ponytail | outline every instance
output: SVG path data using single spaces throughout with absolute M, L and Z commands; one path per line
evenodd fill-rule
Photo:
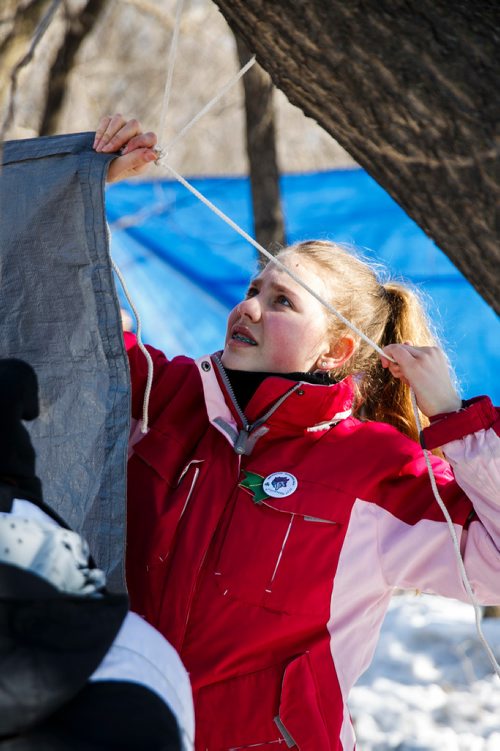
M 378 356 L 371 358 L 370 365 L 362 381 L 361 390 L 360 411 L 365 418 L 388 423 L 415 440 L 419 440 L 409 388 L 401 379 L 394 378 L 389 370 L 382 367 Z M 416 346 L 432 346 L 438 343 L 432 332 L 421 302 L 417 294 L 408 288 L 396 282 L 389 282 L 381 286 L 388 305 L 389 312 L 384 330 L 379 343 L 381 347 L 394 343 L 402 343 L 409 342 Z M 429 424 L 428 418 L 419 412 L 421 422 L 424 427 Z

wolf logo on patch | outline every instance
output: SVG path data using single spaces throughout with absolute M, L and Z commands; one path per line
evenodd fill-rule
M 276 472 L 269 475 L 264 479 L 263 486 L 264 492 L 270 497 L 277 498 L 286 497 L 292 494 L 297 489 L 298 483 L 297 478 L 293 475 L 287 472 Z

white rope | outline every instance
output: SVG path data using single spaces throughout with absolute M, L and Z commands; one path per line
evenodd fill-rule
M 255 55 L 225 84 L 216 96 L 213 97 L 179 132 L 172 140 L 168 142 L 164 148 L 161 148 L 161 154 L 156 163 L 161 163 L 173 146 L 209 111 L 213 108 L 218 101 L 235 85 L 256 62 Z
M 137 326 L 137 342 L 147 361 L 147 379 L 143 402 L 143 415 L 141 429 L 142 434 L 148 432 L 148 412 L 153 376 L 153 364 L 151 356 L 142 341 L 142 324 L 139 313 L 133 302 L 124 278 L 116 263 L 112 260 L 113 267 L 118 277 L 136 320 Z M 175 23 L 169 53 L 167 79 L 163 98 L 159 129 L 160 138 L 164 132 L 173 79 L 173 75 L 177 53 L 179 32 L 184 0 L 177 0 Z M 167 150 L 175 143 L 180 140 L 191 127 L 219 101 L 225 94 L 252 66 L 255 62 L 255 55 L 231 78 L 215 97 L 213 97 L 197 115 L 189 121 L 167 146 Z M 160 155 L 157 164 L 165 154 L 160 149 Z
M 164 213 L 169 206 L 169 202 L 163 200 L 156 203 L 151 207 L 145 207 L 134 213 L 130 213 L 117 219 L 109 224 L 111 231 L 119 231 L 143 224 L 153 216 Z
M 317 300 L 321 304 L 381 355 L 392 362 L 396 362 L 387 355 L 382 349 L 329 303 L 322 298 L 317 292 L 255 240 L 252 236 L 242 229 L 231 219 L 178 173 L 168 164 L 163 164 L 172 174 L 177 180 L 235 231 L 252 245 L 271 262 L 277 266 Z
M 463 584 L 474 610 L 475 615 L 476 629 L 480 640 L 489 658 L 494 670 L 498 677 L 500 677 L 500 667 L 496 660 L 495 656 L 483 633 L 481 625 L 481 613 L 480 606 L 475 597 L 473 589 L 466 572 L 460 549 L 460 547 L 453 522 L 444 502 L 440 495 L 435 478 L 429 456 L 429 452 L 423 447 L 423 452 L 433 493 L 436 500 L 441 509 L 447 523 L 451 537 Z M 410 394 L 416 422 L 419 434 L 422 432 L 422 426 L 419 415 L 415 394 L 412 388 L 410 388 Z
M 140 316 L 134 304 L 123 276 L 115 261 L 111 259 L 112 266 L 119 279 L 126 297 L 131 307 L 137 322 L 137 342 L 140 349 L 146 358 L 147 366 L 147 378 L 143 402 L 143 412 L 141 428 L 141 432 L 144 434 L 148 432 L 148 413 L 150 396 L 152 387 L 153 373 L 153 362 L 150 354 L 142 342 L 142 324 Z
M 176 13 L 175 22 L 169 52 L 167 67 L 167 79 L 164 92 L 158 134 L 161 140 L 163 136 L 171 93 L 174 69 L 177 55 L 177 50 L 180 27 L 180 23 L 184 0 L 177 0 Z
M 153 373 L 153 364 L 151 356 L 142 341 L 142 324 L 140 316 L 133 302 L 124 278 L 114 260 L 112 260 L 112 266 L 119 279 L 127 299 L 130 305 L 135 317 L 137 325 L 137 341 L 139 348 L 145 356 L 147 364 L 147 378 L 143 402 L 143 412 L 141 428 L 141 432 L 145 434 L 148 430 L 148 423 L 149 419 L 148 415 L 150 396 L 152 387 Z M 167 77 L 162 104 L 159 127 L 159 136 L 162 137 L 165 127 L 172 86 L 173 76 L 177 54 L 178 41 L 184 0 L 177 0 L 175 22 L 169 52 L 167 66 Z

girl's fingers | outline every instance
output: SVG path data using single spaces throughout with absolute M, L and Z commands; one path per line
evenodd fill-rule
M 108 122 L 100 136 L 99 142 L 95 148 L 96 151 L 103 151 L 109 142 L 114 138 L 117 133 L 126 123 L 126 121 L 121 114 L 116 114 L 108 118 Z
M 394 375 L 396 369 L 401 369 L 404 365 L 408 366 L 417 356 L 416 348 L 407 345 L 397 344 L 384 346 L 383 350 L 387 357 L 387 358 L 381 356 L 381 363 L 384 368 L 389 368 Z
M 408 343 L 403 344 L 394 344 L 388 345 L 383 348 L 384 353 L 387 355 L 387 359 L 381 357 L 383 367 L 393 368 L 396 364 L 403 370 L 412 370 L 416 368 L 420 368 L 428 359 L 434 357 L 434 352 L 439 350 L 435 347 L 416 347 Z
M 145 148 L 153 148 L 157 143 L 157 137 L 155 133 L 151 132 L 142 133 L 131 138 L 129 142 L 125 146 L 122 150 L 122 155 L 129 153 L 136 149 Z
M 152 149 L 157 143 L 157 135 L 152 132 L 143 133 L 140 122 L 136 119 L 126 120 L 119 114 L 111 116 L 106 116 L 101 119 L 97 128 L 93 147 L 97 152 L 110 153 L 121 151 L 121 156 L 128 155 L 135 151 L 148 150 Z M 140 155 L 137 157 L 139 169 L 144 166 L 144 157 Z M 152 161 L 152 156 L 148 155 L 147 160 Z M 112 174 L 117 168 L 111 170 Z
M 118 150 L 125 143 L 138 132 L 140 132 L 140 126 L 138 122 L 133 120 L 127 122 L 122 115 L 116 114 L 109 118 L 107 125 L 103 130 L 94 148 L 97 152 L 105 151 L 109 152 L 114 150 Z M 139 131 L 135 130 L 136 125 L 139 127 Z
M 415 347 L 409 344 L 395 344 L 384 347 L 384 353 L 395 361 L 394 363 L 381 357 L 382 365 L 388 368 L 393 376 L 400 379 L 413 388 L 420 410 L 429 417 L 441 413 L 453 411 L 460 408 L 461 402 L 451 378 L 447 359 L 442 351 L 437 347 Z
M 110 164 L 107 177 L 107 182 L 114 182 L 140 173 L 153 161 L 157 159 L 158 155 L 153 149 L 157 142 L 157 135 L 152 132 L 143 133 L 141 125 L 138 120 L 134 119 L 127 120 L 120 114 L 101 118 L 96 131 L 94 142 L 94 149 L 99 152 L 110 153 L 121 151 L 121 155 Z
M 111 117 L 105 116 L 100 119 L 98 126 L 96 130 L 94 142 L 93 144 L 93 148 L 96 149 L 111 120 Z
M 132 138 L 142 133 L 142 129 L 139 121 L 133 119 L 128 121 L 124 121 L 117 131 L 113 134 L 109 134 L 111 136 L 107 142 L 102 145 L 102 151 L 108 153 L 117 151 L 122 147 L 127 145 Z
M 137 149 L 123 156 L 118 157 L 112 161 L 109 167 L 107 177 L 107 182 L 114 182 L 134 176 L 141 173 L 149 164 L 157 159 L 157 155 L 152 149 L 146 148 L 141 149 Z
M 393 360 L 397 360 L 397 354 L 401 351 L 397 348 L 401 347 L 401 345 L 389 345 L 384 348 L 384 352 L 387 352 L 387 355 Z M 380 357 L 382 367 L 387 368 L 391 365 L 391 360 L 387 357 L 383 357 L 381 354 Z M 416 354 L 419 351 L 415 348 L 413 348 L 413 344 L 409 341 L 405 341 L 403 344 L 408 351 L 413 352 L 414 349 Z
M 388 356 L 388 358 L 381 357 L 381 361 L 382 367 L 389 369 L 391 375 L 407 384 L 414 378 L 425 364 L 427 355 L 426 351 L 432 348 L 418 348 L 408 344 L 395 344 L 384 347 L 384 351 Z

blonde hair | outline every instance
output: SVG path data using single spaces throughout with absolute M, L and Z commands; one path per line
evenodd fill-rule
M 431 346 L 439 343 L 431 327 L 418 294 L 406 286 L 395 281 L 381 282 L 374 268 L 351 249 L 326 241 L 308 241 L 289 246 L 277 253 L 278 257 L 291 254 L 297 254 L 315 264 L 322 273 L 322 278 L 330 292 L 332 306 L 382 348 L 390 343 L 403 343 L 409 341 L 416 346 Z M 354 337 L 356 344 L 355 352 L 347 362 L 330 374 L 337 379 L 354 376 L 356 391 L 355 414 L 361 418 L 389 423 L 413 439 L 418 439 L 409 388 L 400 380 L 392 377 L 389 370 L 382 367 L 378 353 L 329 312 L 331 339 L 338 339 L 349 333 Z M 421 414 L 422 424 L 428 424 L 428 420 Z

